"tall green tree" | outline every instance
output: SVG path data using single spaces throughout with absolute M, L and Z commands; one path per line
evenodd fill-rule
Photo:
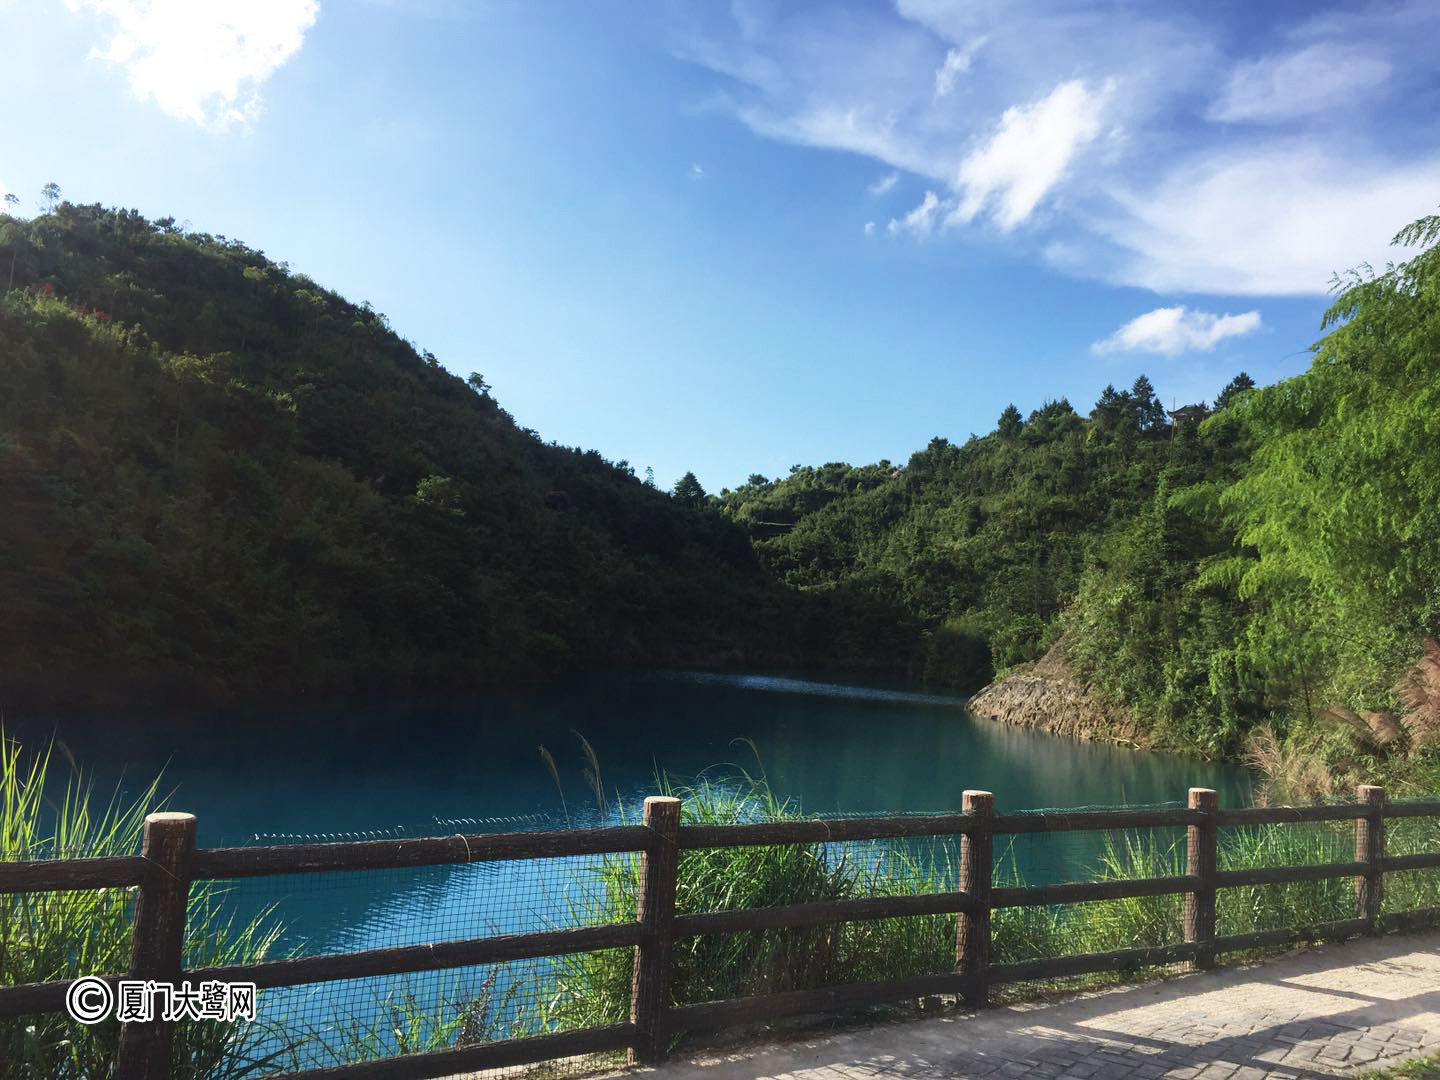
M 1004 439 L 1013 439 L 1019 436 L 1024 424 L 1021 414 L 1012 402 L 1006 408 L 999 417 L 997 432 Z
M 1103 429 L 1113 429 L 1130 411 L 1129 395 L 1117 392 L 1113 384 L 1107 384 L 1101 394 L 1090 414 L 1090 419 Z
M 700 506 L 705 502 L 706 492 L 693 472 L 688 471 L 675 483 L 672 493 L 676 499 L 690 506 Z
M 1154 433 L 1165 430 L 1168 426 L 1167 415 L 1147 376 L 1141 374 L 1135 380 L 1129 392 L 1129 405 L 1137 430 Z
M 1419 220 L 1396 235 L 1394 244 L 1422 248 L 1418 254 L 1378 275 L 1353 273 L 1324 318 L 1325 330 L 1309 372 L 1276 385 L 1248 392 L 1237 407 L 1259 439 L 1252 466 L 1221 498 L 1240 539 L 1259 553 L 1240 578 L 1240 594 L 1260 605 L 1249 636 L 1255 664 L 1299 681 L 1300 688 L 1349 699 L 1383 700 L 1422 638 L 1440 632 L 1440 411 L 1440 215 Z
M 1227 383 L 1215 400 L 1214 409 L 1218 411 L 1227 408 L 1237 400 L 1241 394 L 1254 388 L 1255 384 L 1253 379 L 1245 372 L 1241 372 L 1233 379 Z

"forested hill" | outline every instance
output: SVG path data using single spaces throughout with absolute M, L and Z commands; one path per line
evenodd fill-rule
M 798 587 L 896 598 L 925 631 L 916 656 L 928 677 L 964 685 L 1037 658 L 1058 640 L 1089 692 L 1126 710 L 1156 744 L 1214 756 L 1251 757 L 1295 793 L 1316 793 L 1359 776 L 1423 775 L 1440 784 L 1440 380 L 1440 219 L 1429 216 L 1396 236 L 1404 261 L 1380 274 L 1352 273 L 1322 321 L 1310 371 L 1270 387 L 1256 387 L 1242 373 L 1207 404 L 1166 413 L 1143 375 L 1126 391 L 1107 390 L 1083 415 L 1062 399 L 1029 412 L 1007 408 L 992 432 L 957 445 L 939 437 L 903 465 L 797 467 L 779 481 L 757 476 L 719 499 L 732 516 L 750 529 L 762 562 L 781 580 Z
M 370 305 L 356 306 L 237 241 L 179 230 L 126 211 L 64 204 L 33 221 L 0 216 L 0 672 L 0 702 L 278 696 L 383 688 L 469 686 L 520 676 L 616 664 L 792 667 L 831 659 L 839 648 L 831 628 L 855 621 L 841 597 L 805 596 L 778 584 L 760 568 L 745 531 L 699 499 L 678 499 L 640 482 L 626 463 L 540 441 L 501 408 L 481 376 L 458 379 L 399 337 Z
M 1231 550 L 1230 539 L 1173 497 L 1200 484 L 1231 484 L 1249 459 L 1251 438 L 1227 407 L 1254 385 L 1242 372 L 1216 396 L 1214 421 L 1201 424 L 1211 409 L 1181 411 L 1173 424 L 1144 374 L 1126 391 L 1109 388 L 1084 416 L 1065 399 L 1045 403 L 1025 416 L 1012 405 L 1000 417 L 995 431 L 957 445 L 940 436 L 902 465 L 797 467 L 778 481 L 758 476 L 720 498 L 727 511 L 751 530 L 762 560 L 778 578 L 798 588 L 841 587 L 896 599 L 927 630 L 917 658 L 924 678 L 974 688 L 992 674 L 1038 658 L 1073 624 L 1075 599 L 1093 593 L 1107 573 L 1155 607 L 1155 627 L 1127 631 L 1145 649 L 1153 648 L 1162 623 L 1206 599 L 1185 589 L 1199 562 Z

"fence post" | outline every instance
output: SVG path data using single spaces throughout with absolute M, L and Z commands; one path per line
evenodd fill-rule
M 1215 966 L 1215 953 L 1211 944 L 1215 937 L 1216 923 L 1217 826 L 1213 815 L 1218 809 L 1218 793 L 1213 789 L 1191 787 L 1188 793 L 1188 808 L 1210 814 L 1206 821 L 1188 826 L 1186 870 L 1187 875 L 1200 878 L 1197 890 L 1185 894 L 1184 923 L 1184 940 L 1188 943 L 1201 943 L 1190 970 L 1209 970 Z
M 994 795 L 988 791 L 965 790 L 962 797 L 962 810 L 975 819 L 975 828 L 961 836 L 960 889 L 970 897 L 973 910 L 960 913 L 957 920 L 956 967 L 959 973 L 973 976 L 975 980 L 969 993 L 964 995 L 965 1003 L 977 1010 L 988 1006 L 989 972 L 991 953 L 991 893 L 993 873 L 993 837 Z
M 663 1060 L 668 1050 L 673 935 L 678 861 L 678 836 L 681 804 L 678 798 L 653 796 L 645 798 L 643 822 L 650 831 L 649 845 L 641 856 L 641 890 L 637 903 L 637 918 L 642 926 L 642 940 L 635 952 L 632 980 L 631 1021 L 636 1026 L 635 1041 L 629 1056 L 632 1063 L 653 1064 Z
M 180 977 L 190 882 L 190 861 L 195 847 L 196 817 L 190 813 L 152 813 L 145 818 L 142 857 L 145 861 L 144 876 L 136 898 L 129 979 L 176 983 Z M 163 1019 L 158 1013 L 149 1023 L 128 1022 L 122 1026 L 115 1073 L 116 1080 L 170 1080 L 174 1023 Z
M 1355 820 L 1354 860 L 1368 865 L 1365 873 L 1355 879 L 1356 905 L 1357 917 L 1368 921 L 1370 934 L 1379 934 L 1384 887 L 1383 874 L 1380 864 L 1385 855 L 1386 839 L 1383 813 L 1384 801 L 1384 788 L 1372 785 L 1360 785 L 1357 789 L 1357 799 L 1367 807 L 1366 815 Z

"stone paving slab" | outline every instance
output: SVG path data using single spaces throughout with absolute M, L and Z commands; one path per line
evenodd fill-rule
M 878 1078 L 1029 1080 L 1286 1080 L 1346 1076 L 1440 1050 L 1440 932 L 1430 931 L 1319 947 L 1251 967 L 1226 969 L 1094 994 L 1044 1006 L 1015 1006 L 868 1028 L 725 1055 L 702 1056 L 621 1074 L 655 1080 L 856 1080 Z

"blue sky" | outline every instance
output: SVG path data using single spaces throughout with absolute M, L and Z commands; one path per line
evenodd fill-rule
M 1333 272 L 1393 257 L 1387 238 L 1440 203 L 1440 80 L 1424 46 L 1440 32 L 1438 5 L 927 0 L 867 3 L 440 0 L 0 0 L 9 86 L 0 180 L 30 214 L 51 179 L 74 201 L 124 205 L 248 242 L 356 301 L 371 300 L 400 332 L 462 376 L 479 370 L 522 426 L 653 470 L 664 486 L 691 468 L 712 491 L 804 462 L 903 460 L 938 434 L 957 441 L 989 431 L 1007 402 L 1027 411 L 1064 394 L 1084 413 L 1104 386 L 1147 373 L 1167 404 L 1211 398 L 1241 368 L 1265 383 L 1305 369 Z

